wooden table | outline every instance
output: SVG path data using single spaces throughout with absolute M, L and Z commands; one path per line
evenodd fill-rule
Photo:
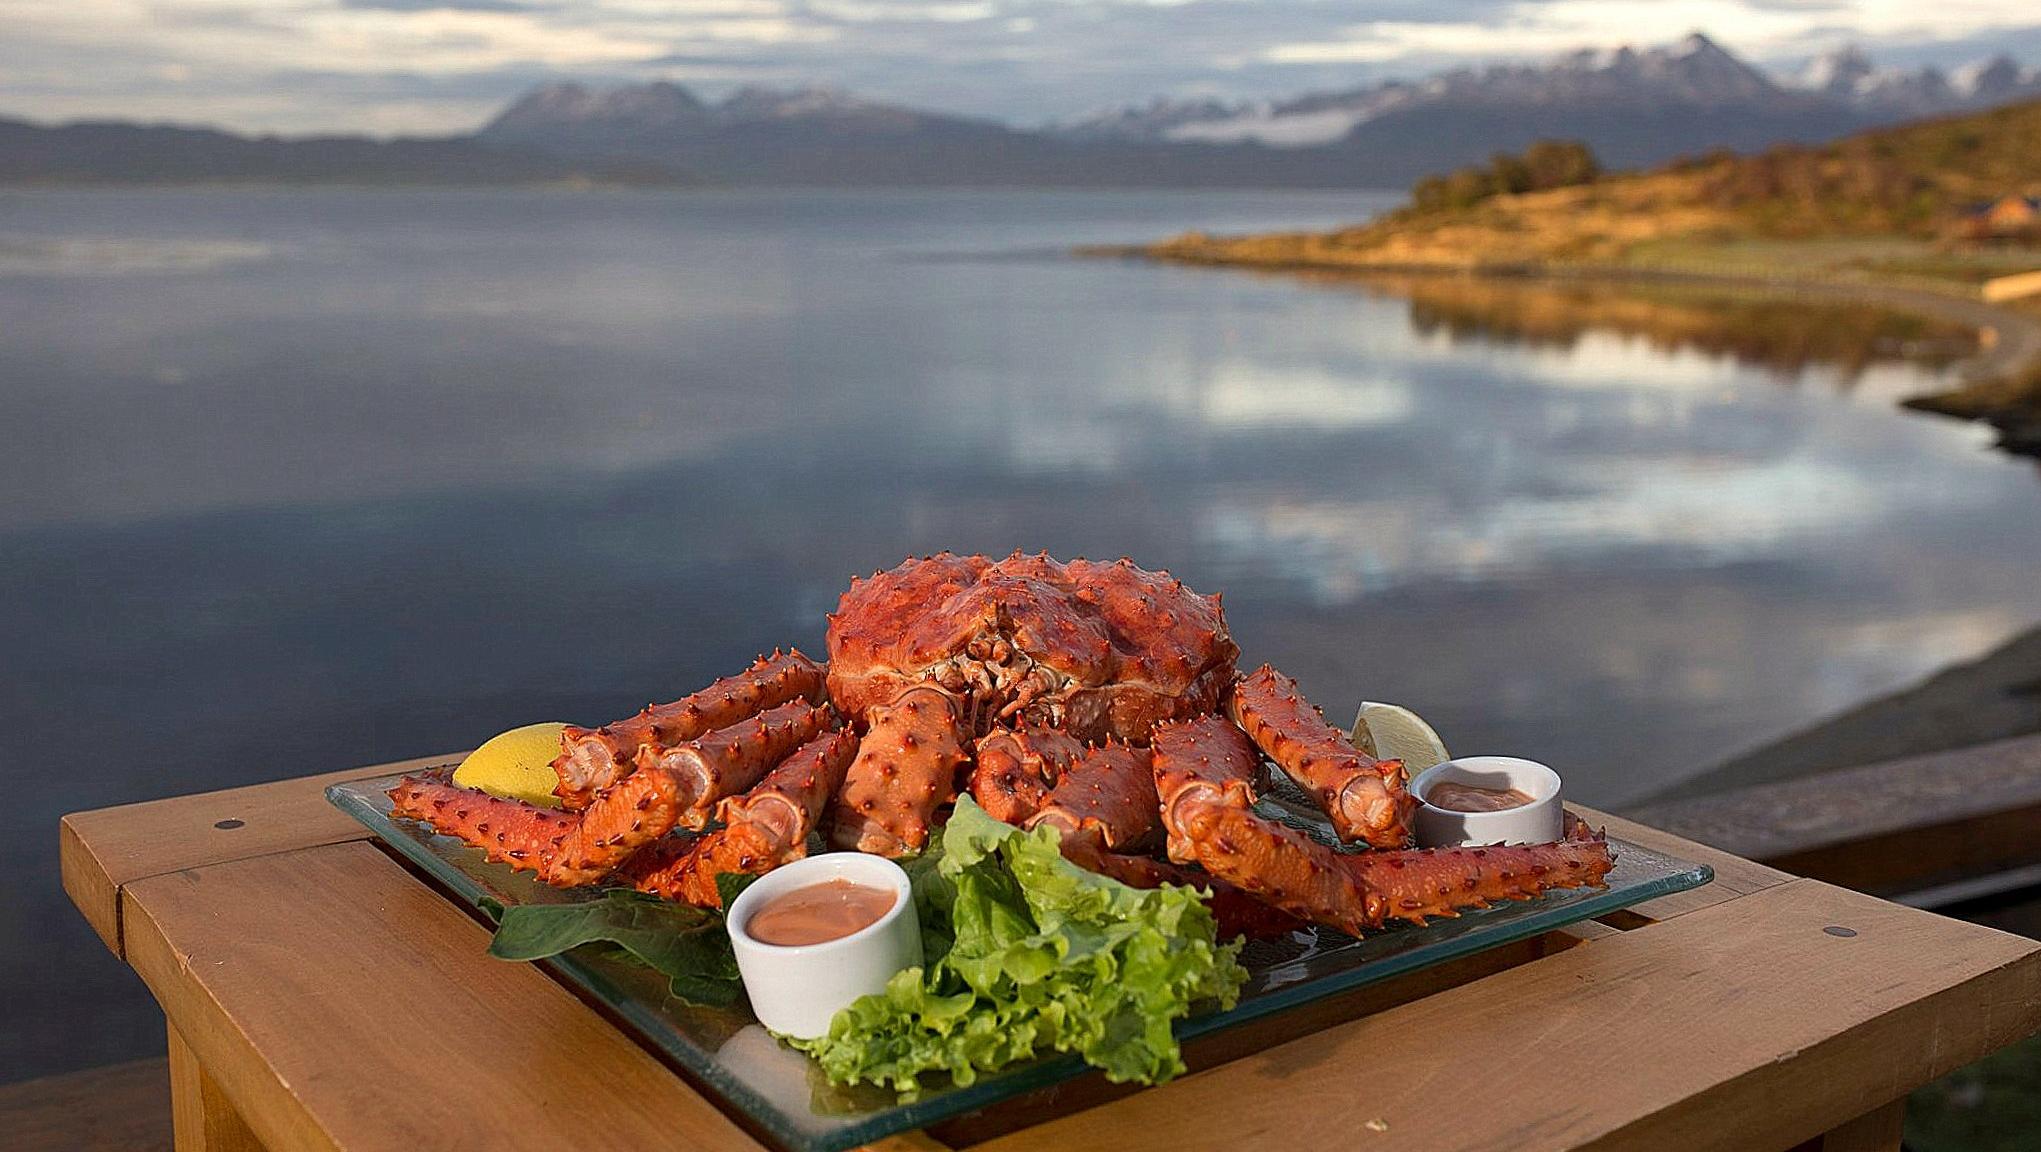
M 1908 1091 L 2041 1028 L 2041 944 L 1780 872 L 1634 824 L 1584 811 L 1622 837 L 1714 866 L 1716 882 L 1609 918 L 1369 988 L 1212 1039 L 1186 1053 L 1197 1072 L 1164 1087 L 1126 1092 L 1089 1080 L 1030 1103 L 884 1142 L 894 1152 L 968 1146 L 999 1152 L 1080 1147 L 1130 1152 L 1223 1148 L 1473 1149 L 1519 1152 L 1553 1149 L 1896 1149 Z M 539 968 L 487 958 L 487 931 L 323 800 L 325 785 L 450 760 L 440 758 L 70 815 L 61 826 L 65 888 L 111 949 L 141 975 L 166 1013 L 179 1149 L 760 1148 L 758 1141 L 682 1078 Z

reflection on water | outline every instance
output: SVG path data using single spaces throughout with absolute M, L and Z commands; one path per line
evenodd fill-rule
M 1845 300 L 1817 301 L 1769 291 L 1674 281 L 1564 282 L 1454 276 L 1377 276 L 1362 282 L 1360 287 L 1409 302 L 1412 327 L 1423 333 L 1441 333 L 1457 344 L 1501 344 L 1575 353 L 1606 337 L 1637 338 L 1668 357 L 1693 352 L 1765 369 L 1787 384 L 1818 367 L 1828 379 L 1852 389 L 1873 369 L 1905 362 L 1941 367 L 1977 351 L 1976 331 L 1951 321 L 1888 311 L 1872 303 Z M 1918 387 L 1917 374 L 1896 374 Z
M 1856 699 L 1986 648 L 2041 616 L 2041 507 L 2031 470 L 1989 453 L 1975 429 L 1896 411 L 1888 397 L 1930 385 L 1936 370 L 1896 355 L 1959 351 L 1956 333 L 1881 314 L 1513 287 L 1474 299 L 1415 284 L 1384 294 L 1217 272 L 1054 258 L 1055 246 L 1183 231 L 1322 226 L 1381 205 L 1356 196 L 918 193 L 616 194 L 314 192 L 0 197 L 0 247 L 93 255 L 65 238 L 120 238 L 110 252 L 237 252 L 231 260 L 0 272 L 0 721 L 28 738 L 6 762 L 6 936 L 49 943 L 4 961 L 0 1078 L 156 1049 L 158 1026 L 55 889 L 51 826 L 61 811 L 458 748 L 517 722 L 606 719 L 734 668 L 763 646 L 819 646 L 823 615 L 849 576 L 934 548 L 1131 556 L 1225 594 L 1246 658 L 1277 661 L 1340 720 L 1362 695 L 1417 707 L 1459 751 L 1517 752 L 1555 762 L 1580 798 L 1618 804 Z

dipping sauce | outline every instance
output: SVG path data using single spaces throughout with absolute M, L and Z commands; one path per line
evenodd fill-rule
M 846 937 L 878 921 L 895 906 L 896 896 L 892 891 L 861 885 L 839 878 L 788 891 L 768 901 L 745 922 L 744 931 L 758 942 L 781 947 L 818 944 Z
M 1448 781 L 1442 781 L 1431 785 L 1423 799 L 1433 807 L 1458 812 L 1487 812 L 1502 811 L 1529 805 L 1535 798 L 1519 789 L 1492 789 Z

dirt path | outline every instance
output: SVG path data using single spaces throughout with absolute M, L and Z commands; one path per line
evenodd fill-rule
M 1963 365 L 1963 374 L 1974 380 L 2009 378 L 2041 365 L 2041 317 L 1973 299 L 1966 299 L 1923 290 L 1869 285 L 1858 288 L 1820 286 L 1817 291 L 1845 298 L 1867 301 L 1952 321 L 1993 333 L 1991 343 Z

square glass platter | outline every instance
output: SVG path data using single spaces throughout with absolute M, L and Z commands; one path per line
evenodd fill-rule
M 745 1002 L 723 1008 L 693 1004 L 670 997 L 664 977 L 632 963 L 581 949 L 540 963 L 608 1009 L 646 1044 L 692 1075 L 697 1085 L 775 1140 L 797 1152 L 840 1152 L 899 1132 L 926 1126 L 1085 1075 L 1090 1069 L 1076 1056 L 1053 1056 L 982 1077 L 969 1086 L 933 1085 L 914 1101 L 901 1104 L 889 1089 L 832 1086 L 805 1055 L 781 1045 L 756 1022 Z M 1235 1009 L 1192 1016 L 1177 1025 L 1178 1038 L 1188 1040 L 1365 985 L 1703 885 L 1712 879 L 1712 869 L 1611 838 L 1617 861 L 1606 888 L 1561 891 L 1424 925 L 1402 925 L 1359 940 L 1332 931 L 1302 931 L 1278 940 L 1250 942 L 1239 957 L 1251 975 Z M 414 822 L 392 820 L 386 791 L 403 777 L 393 775 L 334 785 L 326 791 L 331 802 L 363 823 L 393 850 L 429 875 L 472 912 L 487 898 L 504 904 L 575 902 L 591 898 L 598 889 L 558 890 L 484 858 L 481 852 Z M 1264 813 L 1302 827 L 1324 829 L 1323 821 L 1296 805 L 1265 797 Z

